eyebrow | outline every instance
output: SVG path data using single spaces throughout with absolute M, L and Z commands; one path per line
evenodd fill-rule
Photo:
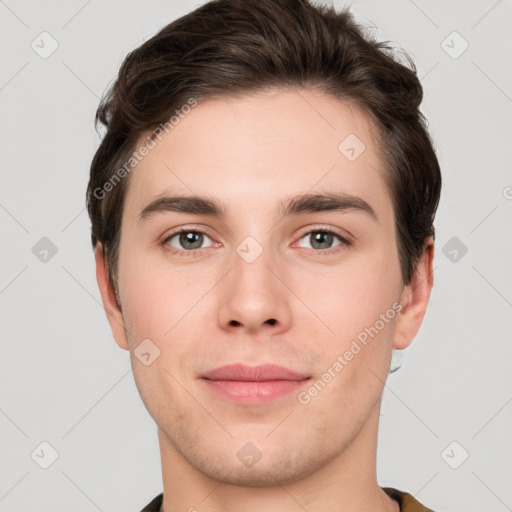
M 303 215 L 309 213 L 333 211 L 341 212 L 346 211 L 356 211 L 368 214 L 374 221 L 378 222 L 378 218 L 376 213 L 369 203 L 359 197 L 342 192 L 324 192 L 326 193 L 305 194 L 286 199 L 280 203 L 280 212 L 283 217 Z M 156 215 L 171 212 L 205 215 L 222 219 L 226 219 L 227 209 L 220 201 L 208 197 L 193 195 L 184 196 L 168 196 L 157 198 L 146 206 L 139 215 L 140 222 Z

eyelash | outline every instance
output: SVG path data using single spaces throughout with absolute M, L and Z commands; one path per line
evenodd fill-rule
M 339 245 L 328 249 L 306 249 L 316 254 L 327 254 L 325 253 L 333 254 L 338 252 L 343 246 L 348 247 L 352 246 L 352 242 L 333 229 L 325 228 L 320 228 L 311 230 L 301 235 L 298 240 L 301 240 L 308 235 L 315 233 L 327 233 L 335 236 L 342 242 Z M 197 249 L 189 251 L 182 249 L 177 249 L 168 245 L 168 242 L 173 238 L 184 233 L 192 233 L 203 234 L 210 238 L 208 234 L 202 230 L 189 228 L 184 228 L 170 234 L 170 235 L 165 238 L 161 244 L 164 248 L 172 254 L 183 255 L 184 252 L 187 256 L 194 257 L 204 249 Z

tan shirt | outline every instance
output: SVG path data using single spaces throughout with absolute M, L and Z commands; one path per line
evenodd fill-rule
M 396 500 L 399 503 L 401 512 L 435 512 L 431 509 L 425 507 L 420 503 L 411 495 L 405 492 L 400 491 L 393 488 L 383 487 L 382 489 L 392 498 Z M 160 512 L 163 499 L 163 493 L 156 497 L 145 507 L 140 512 Z

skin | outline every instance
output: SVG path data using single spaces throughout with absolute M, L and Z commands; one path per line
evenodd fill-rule
M 96 250 L 97 278 L 107 316 L 117 345 L 130 352 L 134 378 L 145 405 L 158 426 L 164 489 L 164 512 L 195 510 L 203 512 L 294 511 L 398 511 L 398 503 L 387 496 L 376 482 L 376 454 L 380 402 L 393 348 L 404 349 L 414 340 L 423 320 L 433 282 L 433 240 L 428 240 L 412 281 L 406 287 L 401 279 L 392 202 L 384 181 L 383 166 L 376 150 L 375 127 L 367 115 L 353 105 L 312 90 L 275 90 L 263 93 L 201 101 L 132 171 L 123 214 L 119 260 L 119 289 L 121 308 L 117 305 L 100 246 Z M 295 392 L 263 405 L 238 405 L 207 390 L 198 375 L 225 364 L 239 362 L 251 365 L 274 363 L 320 378 L 365 327 L 371 326 L 396 302 L 403 308 L 307 405 L 299 402 Z M 378 223 L 362 211 L 318 212 L 282 219 L 279 214 L 279 201 L 297 194 L 333 190 L 342 191 L 364 198 L 377 213 Z M 140 222 L 137 216 L 152 200 L 163 195 L 192 193 L 216 198 L 226 204 L 227 216 L 222 220 L 196 214 L 165 212 Z M 166 251 L 165 239 L 182 226 L 206 232 L 199 254 L 191 257 L 177 236 L 166 243 L 181 253 Z M 313 235 L 324 228 L 335 229 L 354 243 L 345 247 L 335 235 L 326 253 L 320 255 Z M 367 147 L 352 163 L 337 148 L 348 134 L 357 134 Z M 252 236 L 264 250 L 252 264 L 240 257 L 235 248 L 248 236 Z M 147 367 L 134 356 L 135 347 L 149 337 L 161 354 Z M 250 468 L 241 463 L 236 453 L 249 441 L 261 452 L 261 459 Z

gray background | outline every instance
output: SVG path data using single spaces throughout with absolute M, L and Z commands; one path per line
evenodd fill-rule
M 97 288 L 84 196 L 90 162 L 100 140 L 93 128 L 93 117 L 101 95 L 116 74 L 124 56 L 168 22 L 200 5 L 197 1 L 50 1 L 6 0 L 0 2 L 1 28 L 0 98 L 2 111 L 1 140 L 0 220 L 2 229 L 0 289 L 1 317 L 0 512 L 65 511 L 137 511 L 163 489 L 155 424 L 142 405 L 131 372 L 129 355 L 113 342 Z M 481 2 L 405 0 L 383 2 L 356 0 L 351 7 L 358 19 L 373 26 L 379 38 L 393 40 L 413 57 L 426 92 L 422 109 L 428 119 L 443 171 L 444 184 L 436 225 L 438 231 L 435 264 L 435 282 L 426 319 L 413 345 L 401 354 L 402 368 L 388 379 L 384 396 L 378 454 L 379 483 L 408 491 L 437 512 L 512 511 L 512 390 L 511 363 L 512 259 L 511 88 L 512 4 L 509 0 L 486 0 Z M 41 52 L 51 49 L 52 40 L 42 32 L 46 30 L 59 45 L 54 54 L 42 59 Z M 39 466 L 51 463 L 51 450 L 40 443 L 48 442 L 59 454 L 47 470 Z

